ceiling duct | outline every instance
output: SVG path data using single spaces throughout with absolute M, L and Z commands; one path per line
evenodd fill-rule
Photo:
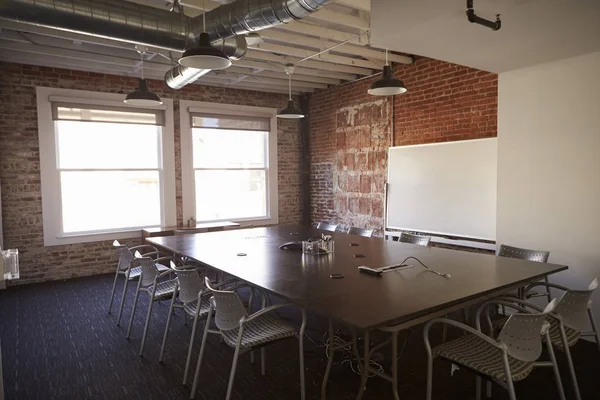
M 201 17 L 191 18 L 169 11 L 119 0 L 90 1 L 86 0 L 1 0 L 0 5 L 0 19 L 92 36 L 145 45 L 150 47 L 182 52 L 190 45 L 194 44 L 202 29 Z M 238 0 L 232 3 L 225 4 L 206 13 L 206 29 L 214 46 L 220 47 L 230 58 L 238 59 L 244 56 L 247 49 L 245 40 L 242 35 L 304 18 L 327 4 L 329 0 Z M 165 81 L 170 87 L 178 89 L 194 81 L 209 71 L 176 66 L 165 75 Z

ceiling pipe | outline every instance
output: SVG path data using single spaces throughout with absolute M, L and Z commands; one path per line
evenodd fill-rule
M 201 17 L 191 18 L 181 14 L 120 0 L 91 1 L 87 0 L 1 0 L 0 5 L 0 19 L 87 35 L 137 44 L 179 52 L 183 52 L 189 45 L 193 45 L 202 30 Z M 235 60 L 244 56 L 247 50 L 245 39 L 239 36 L 304 18 L 327 4 L 330 0 L 238 0 L 218 7 L 206 13 L 206 30 L 210 37 L 213 45 L 219 47 L 231 58 Z M 205 75 L 208 71 L 176 66 L 165 75 L 166 82 L 170 87 L 178 89 Z
M 475 13 L 473 4 L 473 0 L 467 0 L 467 5 L 466 14 L 469 22 L 479 24 L 489 28 L 495 31 L 499 30 L 501 27 L 500 13 L 496 15 L 496 21 L 491 21 L 478 16 Z

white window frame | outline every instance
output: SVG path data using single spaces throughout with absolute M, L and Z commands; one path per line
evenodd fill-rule
M 62 234 L 62 208 L 60 192 L 60 175 L 57 166 L 57 148 L 55 124 L 52 115 L 52 102 L 60 102 L 87 105 L 112 106 L 135 109 L 140 107 L 131 106 L 122 102 L 125 96 L 121 94 L 103 93 L 98 92 L 42 87 L 37 87 L 38 134 L 39 140 L 44 245 L 49 246 L 141 237 L 141 228 L 129 229 L 117 229 L 109 231 L 66 234 Z M 161 226 L 176 226 L 175 160 L 174 153 L 174 123 L 173 100 L 163 98 L 163 105 L 155 107 L 143 107 L 161 110 L 165 111 L 165 124 L 162 128 L 161 166 L 159 170 L 161 201 Z
M 243 226 L 278 224 L 279 219 L 278 196 L 278 174 L 277 137 L 278 133 L 277 126 L 277 109 L 271 108 L 215 103 L 180 100 L 181 159 L 182 169 L 182 191 L 183 215 L 184 223 L 191 217 L 196 218 L 195 181 L 194 177 L 192 139 L 192 113 L 210 114 L 228 116 L 242 116 L 270 118 L 270 129 L 268 133 L 268 148 L 267 171 L 268 180 L 267 187 L 267 218 L 237 219 L 233 220 Z M 216 222 L 214 221 L 197 221 L 201 222 Z

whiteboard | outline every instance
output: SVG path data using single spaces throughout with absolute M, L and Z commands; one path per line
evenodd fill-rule
M 496 234 L 497 153 L 497 138 L 483 139 L 409 146 L 391 147 L 388 154 L 388 180 L 386 210 L 387 228 L 398 229 L 477 239 L 495 240 Z

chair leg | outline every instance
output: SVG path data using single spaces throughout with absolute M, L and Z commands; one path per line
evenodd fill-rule
M 546 295 L 548 303 L 550 303 L 552 299 L 551 292 L 551 291 L 550 287 L 547 287 L 547 293 Z M 545 276 L 544 281 L 549 284 L 550 283 L 549 280 L 548 276 Z
M 507 389 L 509 393 L 509 396 L 510 400 L 517 400 L 512 377 L 508 360 L 508 356 L 506 352 L 503 353 L 504 373 L 505 371 Z
M 147 333 L 151 316 L 152 308 L 153 308 L 154 300 L 153 296 L 150 296 L 150 302 L 147 313 L 146 320 L 143 333 L 142 340 L 140 346 L 139 355 L 143 357 L 143 352 L 144 350 Z
M 482 380 L 480 376 L 478 375 L 476 375 L 476 400 L 481 400 L 481 388 Z
M 230 400 L 233 386 L 234 382 L 238 359 L 241 345 L 241 341 L 243 336 L 243 324 L 239 329 L 237 341 L 233 359 L 230 375 L 227 392 L 225 400 Z
M 255 357 L 254 350 L 251 350 L 250 353 L 250 361 L 253 365 L 255 362 Z
M 489 398 L 493 395 L 491 393 L 492 391 L 492 384 L 490 380 L 486 381 L 486 397 Z
M 359 389 L 356 400 L 361 400 L 362 397 L 366 388 L 366 384 L 368 379 L 368 370 L 370 355 L 369 348 L 370 336 L 369 338 L 370 332 L 366 331 L 364 334 L 364 349 L 363 362 L 361 374 L 361 381 Z
M 568 363 L 570 373 L 574 391 L 576 400 L 581 400 L 581 397 L 578 384 L 574 367 L 569 347 L 564 329 L 564 325 L 560 322 L 560 328 L 563 346 Z
M 137 305 L 139 294 L 141 283 L 141 278 L 138 283 L 138 285 L 136 291 L 133 305 L 130 319 L 126 336 L 126 338 L 129 338 L 132 327 L 134 317 L 137 306 Z
M 551 343 L 550 337 L 548 332 L 546 332 L 546 347 L 547 347 L 550 360 L 552 362 L 552 366 L 554 374 L 558 392 L 561 400 L 565 400 L 565 395 L 564 390 L 561 379 L 553 347 Z
M 164 349 L 166 345 L 167 338 L 173 312 L 175 303 L 176 295 L 177 297 L 176 291 L 174 291 L 171 302 L 168 315 L 164 334 L 159 357 L 159 362 L 163 362 Z
M 428 358 L 427 363 L 427 371 L 426 396 L 426 400 L 432 400 L 432 389 L 433 367 L 433 358 L 432 354 L 431 349 L 429 346 L 427 349 L 427 353 Z
M 333 361 L 334 354 L 333 345 L 332 346 L 334 334 L 333 323 L 331 319 L 329 319 L 329 324 L 328 335 L 329 344 L 327 348 L 328 361 L 326 367 L 321 388 L 321 396 L 322 400 L 326 400 L 326 390 L 327 384 Z
M 305 331 L 306 323 L 306 313 L 304 309 L 301 309 L 302 319 L 302 324 L 299 333 L 299 362 L 300 378 L 301 396 L 301 400 L 306 400 L 305 386 L 305 382 L 304 359 L 304 342 L 303 340 Z
M 128 274 L 125 274 L 125 281 L 123 287 L 123 292 L 121 297 L 121 301 L 119 307 L 119 311 L 117 319 L 117 324 L 115 325 L 119 326 L 120 324 L 121 319 L 125 301 L 127 292 L 128 282 L 129 281 Z
M 266 373 L 266 369 L 265 362 L 266 352 L 265 347 L 263 347 L 260 349 L 261 361 L 261 374 L 263 377 Z
M 189 343 L 185 369 L 184 372 L 183 382 L 184 386 L 187 380 L 192 354 L 193 344 L 194 344 L 197 325 L 199 317 L 199 310 L 197 310 L 197 312 L 195 316 L 194 315 L 194 320 L 192 328 L 192 331 Z
M 395 400 L 400 400 L 398 392 L 398 336 L 399 332 L 395 330 L 392 334 L 392 388 L 393 396 Z
M 599 352 L 600 350 L 600 333 L 597 326 L 593 312 L 591 308 L 592 307 L 588 308 L 588 313 L 592 329 L 595 335 L 595 339 Z
M 111 295 L 109 304 L 108 313 L 109 314 L 111 313 L 114 296 L 117 282 L 119 273 L 119 269 L 117 267 L 117 270 L 115 274 L 114 282 L 113 283 Z
M 199 375 L 207 338 L 209 332 L 211 320 L 212 320 L 212 316 L 213 310 L 210 310 L 205 323 L 205 327 L 200 350 L 195 372 L 194 377 L 192 389 L 190 395 L 190 399 L 194 399 L 197 387 Z M 185 386 L 185 381 L 183 383 Z

